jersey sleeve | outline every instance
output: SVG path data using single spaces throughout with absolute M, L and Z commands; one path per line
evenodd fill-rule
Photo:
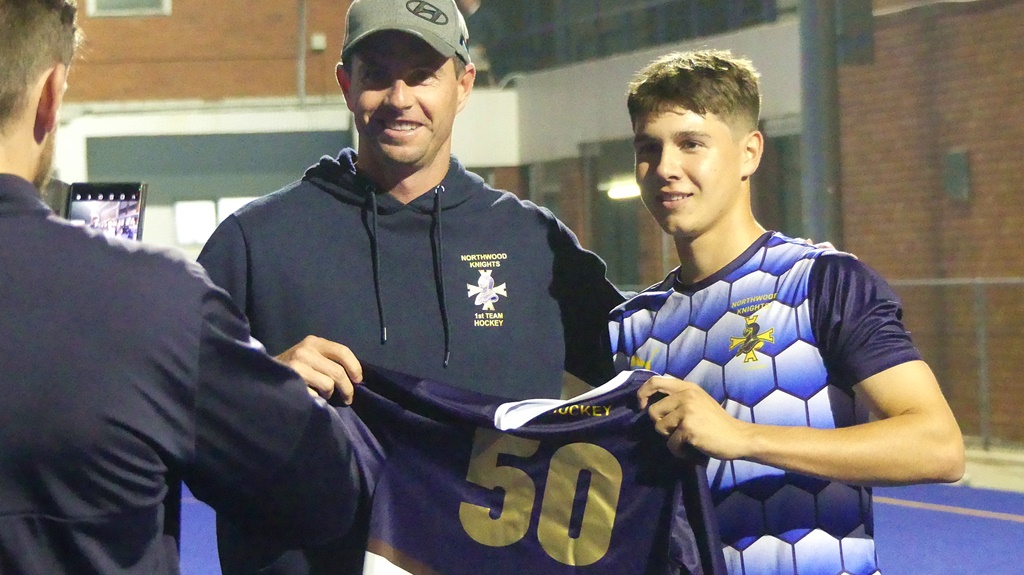
M 248 249 L 242 228 L 236 216 L 231 215 L 219 225 L 204 246 L 198 257 L 198 261 L 204 268 L 215 284 L 228 292 L 237 306 L 245 311 L 249 309 L 248 281 L 249 273 Z
M 612 378 L 616 371 L 613 366 L 611 343 L 608 330 L 608 319 L 610 311 L 624 301 L 623 294 L 607 279 L 607 267 L 598 255 L 583 248 L 570 230 L 559 222 L 556 228 L 551 232 L 557 236 L 552 241 L 555 251 L 554 290 L 560 306 L 565 333 L 566 370 L 594 387 Z
M 848 389 L 867 378 L 902 363 L 922 359 L 903 323 L 903 308 L 898 296 L 880 275 L 861 261 L 846 255 L 823 255 L 814 263 L 809 280 L 809 299 L 813 332 L 826 366 L 830 373 L 839 375 L 839 384 Z
M 261 345 L 250 337 L 246 321 L 224 292 L 210 285 L 202 301 L 203 324 L 198 361 L 198 378 L 195 401 L 194 459 L 186 467 L 186 481 L 194 494 L 234 521 L 259 524 L 263 529 L 284 539 L 311 543 L 343 534 L 350 526 L 360 495 L 361 482 L 346 427 L 335 410 L 307 393 L 305 384 L 298 375 L 266 354 Z

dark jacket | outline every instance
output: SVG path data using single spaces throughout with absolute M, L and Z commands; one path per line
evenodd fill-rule
M 581 248 L 575 236 L 547 210 L 490 187 L 454 160 L 442 183 L 405 206 L 356 173 L 354 150 L 346 149 L 337 159 L 326 157 L 308 170 L 302 180 L 252 203 L 225 219 L 198 257 L 216 283 L 225 288 L 246 312 L 255 335 L 276 355 L 312 334 L 348 345 L 360 361 L 477 391 L 516 399 L 559 396 L 563 368 L 594 385 L 614 376 L 607 330 L 607 313 L 624 298 L 605 277 L 606 267 L 596 255 Z
M 179 572 L 175 541 L 164 536 L 164 503 L 175 477 L 184 477 L 194 495 L 238 522 L 259 521 L 272 533 L 297 541 L 335 537 L 345 532 L 351 522 L 360 484 L 338 413 L 309 397 L 299 376 L 265 354 L 251 339 L 245 319 L 223 291 L 213 285 L 200 267 L 168 253 L 101 236 L 58 219 L 41 201 L 30 183 L 16 176 L 0 175 L 0 383 L 0 573 L 25 575 L 75 573 L 161 575 Z

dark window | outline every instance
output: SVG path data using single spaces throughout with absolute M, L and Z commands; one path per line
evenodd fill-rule
M 613 55 L 686 39 L 714 34 L 751 25 L 774 21 L 777 15 L 776 0 L 642 0 L 631 2 L 616 0 L 480 0 L 479 8 L 467 18 L 471 42 L 482 48 L 487 57 L 490 71 L 498 81 L 515 72 L 525 72 Z

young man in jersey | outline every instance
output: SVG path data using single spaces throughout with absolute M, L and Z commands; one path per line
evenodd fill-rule
M 472 92 L 476 71 L 468 52 L 468 32 L 454 1 L 358 0 L 351 4 L 337 77 L 359 136 L 356 150 L 347 148 L 309 168 L 301 180 L 253 203 L 226 219 L 207 242 L 198 260 L 247 313 L 254 335 L 326 397 L 336 390 L 339 401 L 351 401 L 354 383 L 361 381 L 362 362 L 447 383 L 460 388 L 515 399 L 560 396 L 565 371 L 593 386 L 614 376 L 607 331 L 607 313 L 624 299 L 605 276 L 606 268 L 551 212 L 486 185 L 480 177 L 466 170 L 451 153 L 453 124 Z M 250 545 L 233 554 L 222 538 L 222 565 L 228 555 L 246 560 Z M 324 561 L 326 570 L 336 569 L 337 561 Z
M 175 255 L 114 238 L 57 218 L 39 196 L 50 173 L 58 115 L 78 38 L 75 0 L 0 0 L 0 375 L 0 573 L 24 575 L 98 574 L 169 575 L 178 573 L 176 528 L 162 502 L 173 499 L 182 475 L 195 495 L 237 521 L 257 521 L 296 541 L 331 539 L 348 530 L 361 486 L 342 423 L 335 410 L 308 395 L 303 379 L 269 356 L 251 338 L 244 316 L 198 266 Z
M 725 52 L 705 51 L 663 56 L 639 72 L 629 86 L 628 107 L 634 129 L 636 176 L 646 207 L 675 244 L 681 264 L 662 281 L 612 313 L 613 345 L 619 367 L 644 367 L 667 376 L 652 378 L 638 394 L 677 454 L 690 445 L 712 457 L 708 470 L 730 574 L 877 574 L 869 486 L 954 481 L 963 475 L 963 444 L 959 428 L 928 365 L 922 361 L 902 323 L 901 303 L 882 278 L 856 258 L 764 230 L 751 214 L 750 179 L 762 157 L 763 135 L 757 130 L 760 100 L 757 74 L 749 62 Z M 653 402 L 656 392 L 669 395 Z

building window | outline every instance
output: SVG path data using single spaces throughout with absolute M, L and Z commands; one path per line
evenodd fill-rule
M 176 242 L 179 246 L 202 246 L 209 238 L 217 226 L 216 203 L 211 200 L 192 200 L 188 201 L 178 201 L 173 204 Z
M 711 35 L 776 20 L 778 12 L 777 4 L 787 7 L 794 6 L 799 0 L 614 0 L 457 0 L 466 13 L 471 45 L 479 60 L 478 69 L 486 61 L 489 81 L 499 85 L 519 72 L 526 72 L 619 54 L 653 46 Z
M 87 7 L 87 15 L 95 17 L 105 17 L 167 15 L 171 14 L 171 0 L 88 0 Z

